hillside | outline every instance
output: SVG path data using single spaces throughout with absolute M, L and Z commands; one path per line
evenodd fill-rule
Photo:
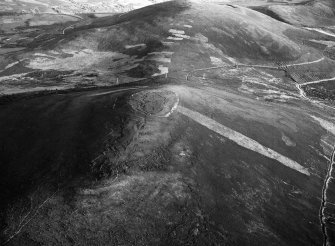
M 179 0 L 156 3 L 149 1 L 133 2 L 75 1 L 12 1 L 0 2 L 8 9 L 0 15 L 0 174 L 0 227 L 0 242 L 5 245 L 333 245 L 335 241 L 333 205 L 335 201 L 333 170 L 335 162 L 335 93 L 335 49 L 334 8 L 330 1 L 262 1 L 219 1 Z

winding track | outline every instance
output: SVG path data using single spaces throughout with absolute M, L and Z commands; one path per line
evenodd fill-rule
M 274 66 L 258 65 L 240 64 L 235 64 L 231 65 L 217 66 L 212 67 L 202 68 L 192 70 L 188 72 L 186 76 L 186 79 L 187 81 L 192 74 L 193 73 L 197 71 L 204 71 L 208 70 L 219 69 L 228 67 L 232 68 L 245 67 L 261 68 L 268 69 L 281 70 L 285 69 L 281 66 Z M 293 64 L 286 65 L 285 68 L 297 66 L 307 65 L 316 63 L 320 62 L 324 60 L 324 57 L 323 57 L 316 60 L 310 62 L 306 62 Z M 307 82 L 310 83 L 314 83 L 319 81 L 310 81 L 312 82 Z M 335 79 L 335 78 L 331 79 L 328 80 L 331 80 Z
M 188 81 L 193 72 L 211 70 L 217 69 L 228 68 L 226 67 L 232 68 L 245 67 L 262 68 L 267 69 L 284 70 L 284 72 L 287 68 L 292 67 L 306 65 L 312 64 L 320 62 L 324 60 L 324 57 L 323 57 L 316 60 L 309 62 L 298 63 L 294 64 L 290 64 L 283 67 L 284 66 L 275 66 L 255 65 L 241 64 L 227 65 L 221 66 L 211 67 L 196 69 L 189 71 L 186 76 L 186 80 Z M 301 87 L 302 86 L 310 84 L 314 84 L 319 83 L 335 80 L 335 77 L 333 78 L 318 80 L 316 80 L 303 83 L 299 83 L 295 80 L 295 85 L 299 92 L 300 97 L 312 103 L 318 104 L 328 108 L 335 109 L 335 107 L 330 106 L 311 99 L 307 97 L 305 93 Z
M 68 16 L 76 18 L 81 20 L 85 19 L 83 17 L 73 14 L 59 13 L 45 12 L 39 14 L 57 15 L 62 16 L 62 15 L 64 16 Z
M 68 29 L 73 29 L 74 27 L 74 25 L 71 25 L 67 27 L 62 30 L 62 34 L 65 35 L 65 31 Z
M 335 80 L 335 77 L 332 78 L 319 80 L 313 81 L 302 83 L 299 85 L 304 85 L 315 84 L 324 82 L 331 81 Z
M 322 229 L 323 234 L 324 236 L 324 240 L 323 245 L 326 246 L 327 246 L 328 242 L 327 227 L 326 222 L 327 216 L 326 218 L 325 212 L 326 206 L 328 202 L 327 201 L 327 193 L 329 186 L 329 182 L 334 178 L 330 175 L 332 174 L 335 163 L 335 145 L 333 151 L 331 158 L 327 173 L 324 183 L 322 191 L 322 199 L 320 208 L 320 212 L 319 217 L 320 215 L 320 221 Z

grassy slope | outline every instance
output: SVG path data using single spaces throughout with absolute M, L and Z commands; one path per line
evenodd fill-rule
M 335 25 L 335 15 L 334 8 L 335 10 L 334 2 L 330 0 L 321 0 L 317 1 L 314 1 L 310 4 L 298 6 L 270 6 L 268 9 L 277 15 L 282 19 L 294 25 L 307 26 L 311 26 L 311 27 L 315 26 L 319 27 L 320 26 L 330 26 Z
M 105 52 L 118 52 L 142 58 L 153 52 L 165 51 L 174 52 L 169 74 L 178 79 L 170 80 L 191 87 L 167 87 L 181 94 L 182 105 L 199 112 L 305 164 L 314 172 L 311 178 L 304 177 L 250 151 L 244 150 L 189 119 L 176 113 L 170 118 L 144 118 L 130 109 L 128 102 L 131 93 L 107 94 L 96 98 L 95 92 L 58 95 L 17 102 L 3 106 L 0 114 L 2 125 L 0 133 L 3 139 L 1 153 L 8 165 L 1 170 L 5 175 L 2 197 L 8 201 L 17 199 L 10 194 L 24 194 L 6 215 L 10 234 L 29 210 L 31 196 L 34 209 L 60 185 L 61 189 L 39 212 L 19 236 L 12 241 L 12 245 L 43 244 L 76 244 L 173 245 L 223 243 L 239 245 L 292 245 L 321 244 L 318 217 L 319 200 L 322 178 L 326 168 L 325 161 L 314 150 L 323 151 L 318 140 L 328 134 L 307 115 L 321 111 L 294 100 L 287 103 L 269 103 L 262 98 L 238 90 L 247 77 L 262 77 L 255 81 L 269 84 L 283 77 L 282 73 L 264 70 L 231 69 L 220 72 L 206 72 L 207 80 L 194 78 L 190 81 L 185 81 L 186 70 L 213 66 L 211 56 L 230 64 L 227 58 L 250 64 L 261 63 L 272 64 L 275 59 L 285 62 L 308 59 L 319 53 L 318 49 L 310 49 L 311 55 L 307 57 L 287 32 L 298 32 L 301 39 L 312 35 L 259 13 L 239 7 L 194 4 L 184 1 L 158 5 L 135 11 L 120 17 L 107 17 L 77 26 L 64 35 L 65 41 L 21 54 L 18 57 L 34 60 L 36 51 L 51 55 L 50 48 L 57 51 L 64 49 L 75 51 L 90 49 L 93 53 L 82 62 L 76 59 L 76 64 L 84 64 Z M 104 162 L 111 166 L 112 176 L 101 182 L 95 182 L 89 171 L 91 162 L 99 153 L 104 155 Z M 182 30 L 192 38 L 182 40 L 168 47 L 162 43 L 169 36 L 171 28 Z M 145 50 L 128 51 L 123 46 L 144 43 L 148 46 Z M 281 139 L 283 134 L 297 145 L 293 148 L 286 145 Z M 147 62 L 139 61 L 140 67 L 136 75 L 148 70 Z M 105 60 L 97 66 L 100 70 L 108 67 Z M 44 72 L 54 80 L 54 70 Z M 60 54 L 63 59 L 71 58 L 71 54 Z M 83 67 L 84 72 L 90 72 L 91 66 Z M 289 87 L 288 92 L 292 92 L 292 85 L 275 85 Z M 35 74 L 45 80 L 41 71 Z M 157 79 L 157 85 L 167 81 Z M 107 59 L 110 65 L 117 61 Z M 152 62 L 152 66 L 157 68 L 158 63 Z M 109 74 L 106 80 L 115 79 Z M 193 84 L 201 89 L 193 89 Z

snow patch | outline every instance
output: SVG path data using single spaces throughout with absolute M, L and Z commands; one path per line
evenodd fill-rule
M 126 50 L 127 49 L 138 48 L 145 48 L 146 46 L 146 44 L 137 44 L 133 45 L 125 45 Z
M 322 44 L 327 46 L 328 47 L 335 46 L 335 42 L 333 41 L 320 40 L 310 39 L 309 41 L 316 43 Z
M 158 69 L 161 71 L 158 73 L 153 74 L 152 77 L 158 76 L 161 75 L 167 74 L 169 71 L 168 67 L 167 67 L 160 65 L 159 65 Z
M 211 58 L 211 63 L 216 66 L 220 66 L 229 65 L 221 60 L 223 59 L 221 59 L 216 57 L 212 57 L 211 55 L 210 60 Z
M 177 43 L 173 42 L 162 42 L 163 45 L 167 46 L 171 46 Z
M 86 49 L 81 51 L 68 51 L 66 50 L 63 52 L 72 54 L 72 57 L 68 57 L 64 58 L 60 57 L 51 57 L 47 55 L 43 54 L 38 54 L 40 53 L 35 54 L 36 58 L 31 60 L 27 66 L 29 68 L 43 70 L 50 70 L 50 69 L 62 71 L 81 70 L 89 68 L 102 62 L 107 59 L 124 58 L 129 57 L 123 54 L 111 52 L 99 52 L 91 50 Z
M 180 41 L 184 40 L 182 39 L 184 38 L 178 37 L 179 38 L 170 36 L 166 39 L 171 40 Z
M 23 73 L 19 74 L 16 74 L 8 76 L 4 76 L 0 77 L 0 82 L 8 80 L 17 80 L 28 74 L 29 73 Z
M 335 125 L 332 123 L 328 121 L 312 115 L 310 116 L 316 121 L 325 129 L 329 132 L 333 134 L 334 136 L 335 134 Z
M 20 63 L 20 61 L 18 61 L 7 65 L 4 70 L 5 70 L 14 66 Z
M 296 143 L 289 138 L 289 137 L 282 133 L 282 140 L 287 146 L 291 147 L 295 147 L 296 145 Z
M 315 31 L 328 36 L 335 37 L 335 34 L 324 30 L 319 28 L 307 28 L 307 27 L 304 29 Z
M 169 32 L 174 35 L 169 37 L 168 38 L 168 39 L 179 40 L 179 41 L 183 39 L 190 39 L 190 36 L 186 35 L 185 36 L 185 31 L 181 30 L 171 29 L 170 28 Z M 173 39 L 173 38 L 177 38 L 178 39 Z
M 151 57 L 147 59 L 150 60 L 163 63 L 171 63 L 171 58 L 161 57 Z
M 245 148 L 256 152 L 271 159 L 275 160 L 288 167 L 308 176 L 310 175 L 308 169 L 302 166 L 298 163 L 290 159 L 271 149 L 264 146 L 258 142 L 254 140 L 219 123 L 210 118 L 199 113 L 183 107 L 179 106 L 177 110 L 180 113 L 192 119 L 196 122 L 221 135 L 222 136 L 227 138 L 239 145 Z
M 173 34 L 185 34 L 185 31 L 181 30 L 171 29 L 168 31 Z
M 174 54 L 174 52 L 166 51 L 163 51 L 159 52 L 152 52 L 147 54 L 150 55 L 161 55 L 159 54 L 164 55 L 169 55 L 170 56 Z

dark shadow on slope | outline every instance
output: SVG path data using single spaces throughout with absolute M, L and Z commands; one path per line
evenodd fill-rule
M 29 204 L 29 194 L 38 190 L 48 190 L 52 192 L 57 189 L 75 185 L 78 179 L 82 180 L 81 184 L 95 180 L 95 176 L 91 174 L 91 162 L 98 154 L 106 138 L 118 139 L 121 147 L 134 130 L 127 127 L 132 120 L 132 116 L 127 101 L 130 94 L 137 90 L 112 93 L 103 95 L 106 90 L 82 92 L 67 94 L 57 94 L 24 99 L 9 103 L 0 105 L 0 171 L 1 175 L 0 184 L 0 231 L 6 227 L 5 222 L 8 210 L 13 203 L 20 201 L 24 204 Z M 95 94 L 102 92 L 102 96 L 94 96 Z
M 266 7 L 260 7 L 256 6 L 258 7 L 250 7 L 250 9 L 251 9 L 266 15 L 274 19 L 287 24 L 292 24 L 290 23 L 271 10 Z

